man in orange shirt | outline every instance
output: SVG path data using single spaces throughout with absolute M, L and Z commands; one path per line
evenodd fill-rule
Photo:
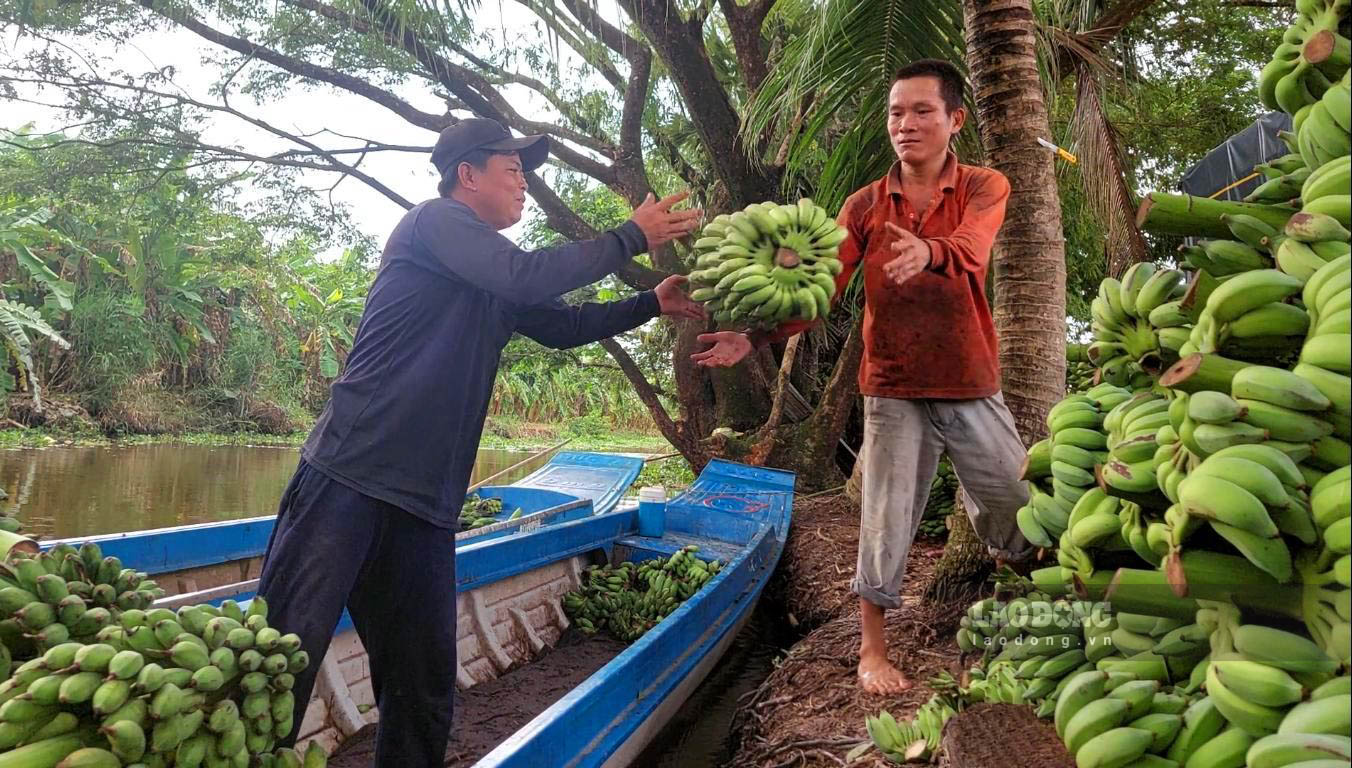
M 857 575 L 851 588 L 861 597 L 860 683 L 868 692 L 895 694 L 913 685 L 887 658 L 883 609 L 898 608 L 906 561 L 941 453 L 947 452 L 965 491 L 965 506 L 977 533 L 997 557 L 1011 562 L 1026 559 L 1033 549 L 1018 531 L 1015 514 L 1028 498 L 1018 473 L 1026 452 L 1001 394 L 996 334 L 984 290 L 991 248 L 1002 222 L 1011 187 L 998 171 L 960 164 L 948 145 L 964 124 L 963 78 L 947 61 L 921 60 L 898 71 L 889 94 L 888 135 L 898 159 L 886 176 L 852 194 L 837 218 L 850 234 L 838 251 L 845 268 L 837 279 L 837 296 L 862 264 L 865 295 L 860 391 L 865 397 L 862 506 Z M 771 334 L 719 332 L 698 337 L 713 347 L 691 356 L 702 365 L 732 366 L 758 346 L 806 330 L 809 322 L 788 323 Z

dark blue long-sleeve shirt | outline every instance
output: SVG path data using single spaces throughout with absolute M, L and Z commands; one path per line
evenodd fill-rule
M 331 398 L 302 449 L 303 458 L 320 471 L 362 493 L 387 502 L 438 526 L 454 529 L 474 462 L 501 352 L 515 331 L 550 347 L 566 348 L 593 342 L 636 327 L 659 314 L 658 302 L 651 290 L 618 302 L 567 306 L 557 297 L 598 280 L 646 249 L 645 236 L 631 221 L 593 240 L 526 252 L 479 219 L 466 205 L 440 197 L 412 208 L 390 235 L 343 373 L 332 386 Z

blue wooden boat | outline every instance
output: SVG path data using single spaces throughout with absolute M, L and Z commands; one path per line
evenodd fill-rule
M 476 491 L 481 498 L 498 498 L 502 500 L 502 511 L 495 516 L 499 522 L 480 528 L 457 533 L 457 543 L 483 538 L 495 538 L 606 512 L 614 509 L 643 467 L 643 458 L 633 455 L 586 452 L 560 452 L 538 470 L 508 486 L 485 486 Z M 519 517 L 512 517 L 517 507 L 523 511 Z
M 466 688 L 488 682 L 536 659 L 556 644 L 570 624 L 561 604 L 562 596 L 580 586 L 586 566 L 600 562 L 640 561 L 668 555 L 693 544 L 699 557 L 725 563 L 714 578 L 655 627 L 481 759 L 477 766 L 629 766 L 715 665 L 749 617 L 782 552 L 791 521 L 794 474 L 715 460 L 705 468 L 689 490 L 667 503 L 665 533 L 660 537 L 639 536 L 636 504 L 621 503 L 618 492 L 609 511 L 564 519 L 509 535 L 481 536 L 457 542 L 457 687 Z M 253 520 L 98 538 L 107 552 L 152 575 L 183 572 L 185 563 L 203 574 L 213 568 L 238 573 L 242 559 L 265 543 L 270 524 Z M 354 628 L 345 619 L 320 667 L 313 699 L 298 732 L 301 743 L 315 741 L 330 752 L 377 719 L 367 660 Z M 159 604 L 165 607 L 252 597 L 256 581 L 239 577 L 227 583 L 165 597 Z M 597 495 L 582 501 L 590 507 Z

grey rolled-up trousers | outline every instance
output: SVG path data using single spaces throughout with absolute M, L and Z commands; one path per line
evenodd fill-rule
M 1031 555 L 1033 548 L 1017 528 L 1016 513 L 1028 500 L 1028 490 L 1019 475 L 1026 452 L 1001 393 L 989 397 L 963 400 L 926 400 L 865 397 L 865 426 L 860 461 L 864 461 L 857 573 L 851 589 L 862 598 L 887 609 L 901 606 L 900 593 L 909 552 L 921 521 L 940 456 L 946 451 L 964 491 L 964 505 L 976 533 L 995 555 L 1014 561 Z

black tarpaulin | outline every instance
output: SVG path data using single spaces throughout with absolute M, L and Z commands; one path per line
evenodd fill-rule
M 1278 131 L 1291 131 L 1291 116 L 1283 112 L 1270 112 L 1257 119 L 1249 126 L 1210 151 L 1198 164 L 1188 170 L 1178 185 L 1182 192 L 1197 196 L 1236 201 L 1240 200 L 1266 180 L 1259 175 L 1236 185 L 1218 196 L 1217 192 L 1252 174 L 1254 165 L 1288 154 L 1287 146 L 1277 137 Z

